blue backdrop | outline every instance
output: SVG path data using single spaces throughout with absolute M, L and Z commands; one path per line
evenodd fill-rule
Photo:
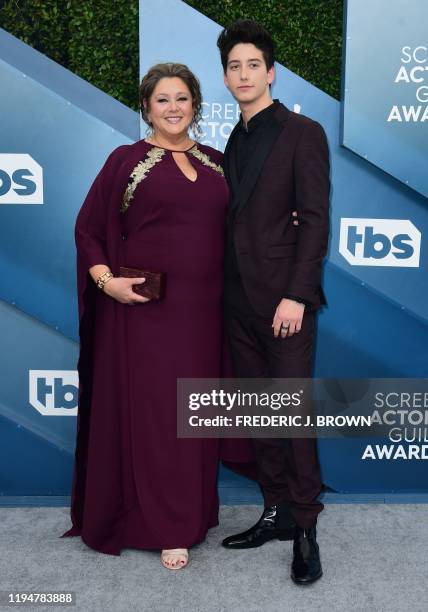
M 3 344 L 0 395 L 0 494 L 5 495 L 69 495 L 75 436 L 77 333 L 77 318 L 73 230 L 76 214 L 92 181 L 111 149 L 141 137 L 139 115 L 0 29 L 0 80 L 2 84 L 0 136 L 0 333 Z M 367 145 L 378 154 L 366 158 L 346 127 L 359 124 L 358 108 L 346 97 L 345 123 L 341 124 L 341 104 L 279 64 L 273 93 L 290 108 L 320 121 L 328 134 L 332 165 L 331 240 L 324 282 L 329 305 L 319 316 L 315 374 L 319 377 L 425 377 L 428 354 L 425 234 L 428 227 L 428 210 L 423 186 L 426 174 L 416 157 L 411 169 L 421 169 L 406 186 L 403 175 L 387 166 L 388 145 L 381 151 L 384 136 L 375 139 L 376 130 L 363 126 L 352 131 L 367 138 Z M 240 113 L 224 86 L 216 42 L 220 26 L 178 0 L 140 0 L 141 74 L 157 61 L 184 61 L 200 78 L 204 96 L 204 142 L 222 149 Z M 378 493 L 428 491 L 428 485 L 423 460 L 361 461 L 361 454 L 368 440 L 319 440 L 319 447 L 324 483 L 334 491 Z M 248 498 L 248 484 L 222 473 L 223 499 L 238 502 Z M 412 34 L 396 26 L 392 33 L 398 46 Z M 365 87 L 352 73 L 346 73 L 346 86 Z M 378 103 L 376 90 L 364 91 L 373 106 Z M 348 15 L 354 15 L 359 3 L 348 1 Z M 378 78 L 390 83 L 392 75 L 381 72 Z M 402 20 L 401 28 L 411 28 L 414 21 Z M 389 26 L 378 18 L 378 31 Z M 353 56 L 348 47 L 346 69 Z M 415 139 L 425 127 L 419 122 Z M 343 130 L 347 147 L 342 146 Z

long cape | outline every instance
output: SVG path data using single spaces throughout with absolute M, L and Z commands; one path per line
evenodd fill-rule
M 78 214 L 75 230 L 75 238 L 77 250 L 77 282 L 80 348 L 78 364 L 79 390 L 75 458 L 71 497 L 71 512 L 72 528 L 60 537 L 80 535 L 83 525 L 88 450 L 92 397 L 92 384 L 94 364 L 94 339 L 96 302 L 99 292 L 88 271 L 91 266 L 98 264 L 107 264 L 115 276 L 119 275 L 120 259 L 120 244 L 122 232 L 120 207 L 130 174 L 142 156 L 140 141 L 132 145 L 122 145 L 111 153 L 94 181 Z M 117 369 L 114 376 L 106 376 L 104 382 L 104 397 L 117 398 L 122 378 L 126 375 L 124 345 L 120 340 L 121 330 L 124 330 L 124 309 L 117 307 L 117 303 L 111 299 L 108 303 L 108 316 L 113 321 L 117 333 L 112 334 L 102 359 L 112 359 L 113 354 Z M 219 459 L 227 467 L 252 479 L 256 477 L 255 457 L 250 440 L 222 439 L 220 445 Z M 225 348 L 223 376 L 230 377 L 232 373 L 228 352 Z

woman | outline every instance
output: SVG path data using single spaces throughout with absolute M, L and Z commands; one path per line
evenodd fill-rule
M 222 153 L 189 139 L 188 130 L 191 125 L 196 133 L 202 102 L 198 80 L 184 64 L 157 64 L 144 77 L 139 90 L 142 115 L 153 131 L 147 139 L 114 149 L 95 180 L 77 217 L 76 232 L 81 352 L 78 363 L 80 390 L 71 514 L 73 527 L 61 537 L 80 535 L 86 544 L 101 552 L 119 555 L 122 548 L 162 549 L 161 561 L 169 569 L 180 569 L 187 564 L 189 547 L 204 540 L 208 529 L 218 524 L 217 470 L 221 447 L 217 439 L 178 439 L 176 432 L 176 378 L 209 378 L 222 376 L 222 331 L 221 308 L 224 229 L 228 192 L 221 165 Z M 167 272 L 166 299 L 152 302 L 134 292 L 132 286 L 144 282 L 144 278 L 120 278 L 119 267 L 124 266 Z M 249 443 L 240 440 L 230 461 L 251 460 Z

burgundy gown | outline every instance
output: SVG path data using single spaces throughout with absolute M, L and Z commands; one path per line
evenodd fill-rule
M 186 155 L 197 171 L 197 179 L 193 182 L 179 169 L 170 151 L 140 141 L 113 151 L 91 188 L 77 219 L 76 230 L 81 351 L 78 364 L 80 382 L 76 450 L 71 509 L 73 527 L 60 537 L 80 535 L 86 544 L 101 552 L 118 555 L 123 548 L 156 549 L 190 547 L 204 539 L 209 528 L 218 524 L 217 470 L 220 457 L 236 462 L 253 461 L 251 445 L 246 440 L 178 439 L 176 432 L 176 378 L 221 377 L 223 365 L 222 282 L 225 219 L 229 192 L 221 169 L 222 153 L 200 144 Z M 96 289 L 88 274 L 89 266 L 102 263 L 109 265 L 116 276 L 120 265 L 164 271 L 167 275 L 166 299 L 132 306 L 121 304 Z M 141 159 L 143 175 L 125 212 L 119 211 L 130 174 Z

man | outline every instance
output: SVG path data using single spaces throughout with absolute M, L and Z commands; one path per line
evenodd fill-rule
M 277 100 L 272 100 L 270 86 L 275 77 L 273 41 L 268 33 L 256 22 L 241 20 L 221 32 L 218 42 L 224 73 L 224 82 L 240 106 L 241 116 L 230 137 L 225 152 L 225 174 L 231 190 L 231 195 L 225 263 L 225 313 L 235 373 L 241 378 L 285 377 L 302 378 L 311 376 L 316 311 L 325 301 L 321 285 L 322 262 L 327 250 L 329 227 L 329 152 L 324 131 L 319 123 L 289 110 Z M 223 544 L 228 549 L 257 547 L 272 539 L 294 540 L 291 578 L 298 584 L 309 584 L 321 577 L 322 571 L 316 534 L 317 516 L 324 507 L 317 499 L 322 487 L 315 438 L 270 439 L 254 439 L 259 482 L 264 498 L 265 508 L 259 521 L 247 531 L 224 539 Z M 299 226 L 294 225 L 292 213 L 296 209 Z

